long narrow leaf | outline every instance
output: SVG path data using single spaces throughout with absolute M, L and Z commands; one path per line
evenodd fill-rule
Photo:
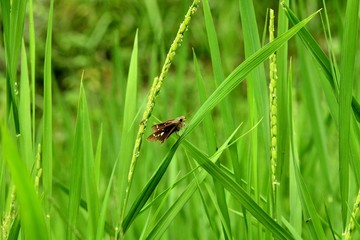
M 250 144 L 249 151 L 249 161 L 251 166 L 248 170 L 250 178 L 248 180 L 254 188 L 255 200 L 258 203 L 260 199 L 260 193 L 267 192 L 271 185 L 270 185 L 268 181 L 261 181 L 262 178 L 266 178 L 271 171 L 265 166 L 269 166 L 268 162 L 270 158 L 270 139 L 269 135 L 270 131 L 269 114 L 269 95 L 266 81 L 264 64 L 258 64 L 260 65 L 248 74 L 247 81 L 247 87 L 249 119 L 251 125 L 255 125 L 261 118 L 262 120 L 257 128 L 250 132 L 249 137 Z M 261 48 L 260 41 L 256 19 L 254 6 L 254 2 L 250 0 L 239 0 L 239 9 L 243 32 L 245 57 L 247 58 Z M 240 174 L 241 170 L 234 167 L 234 172 L 238 175 L 237 179 L 240 179 Z M 261 238 L 261 230 L 258 228 L 255 238 Z M 248 232 L 252 234 L 252 224 L 246 224 L 249 228 Z M 251 221 L 251 219 L 244 217 L 245 220 Z M 250 183 L 247 190 L 250 191 Z
M 336 98 L 338 99 L 339 88 L 337 79 L 333 76 L 332 72 L 334 72 L 331 66 L 330 61 L 323 51 L 322 51 L 320 46 L 315 40 L 309 32 L 304 28 L 299 33 L 299 35 L 304 44 L 309 50 L 310 52 L 316 60 L 316 61 L 320 66 L 324 73 L 327 79 L 331 85 L 335 93 Z M 360 121 L 360 105 L 358 101 L 352 96 L 351 103 L 352 109 L 356 118 L 359 123 Z M 283 7 L 287 16 L 293 25 L 298 24 L 299 21 L 294 12 L 285 5 Z
M 79 120 L 82 121 L 83 131 L 82 151 L 84 151 L 83 155 L 84 159 L 84 176 L 88 210 L 88 239 L 94 239 L 96 234 L 96 230 L 98 221 L 99 209 L 98 188 L 96 178 L 95 169 L 95 165 L 93 152 L 93 148 L 89 115 L 85 91 L 81 81 L 80 90 L 80 104 L 79 109 L 83 114 L 83 118 Z
M 117 165 L 118 161 L 116 161 L 113 167 L 113 168 L 109 181 L 105 194 L 99 217 L 97 229 L 96 234 L 96 239 L 99 240 L 103 239 L 104 228 L 106 219 L 106 212 L 109 201 L 110 193 L 114 175 L 117 168 Z
M 125 208 L 121 209 L 122 213 L 120 217 L 124 217 L 127 205 L 128 196 L 131 186 L 132 180 L 129 181 L 128 175 L 134 173 L 128 173 L 130 164 L 135 137 L 135 129 L 133 123 L 136 116 L 137 96 L 137 88 L 138 56 L 138 33 L 136 33 L 134 40 L 133 49 L 130 62 L 129 71 L 127 82 L 125 100 L 124 112 L 124 116 L 122 128 L 122 134 L 120 150 L 119 156 L 121 160 L 119 165 L 118 180 L 118 184 L 120 193 L 120 197 L 121 203 Z
M 20 132 L 19 126 L 18 105 L 18 100 L 16 94 L 17 88 L 15 85 L 17 82 L 17 72 L 19 57 L 22 41 L 23 36 L 24 22 L 26 10 L 26 1 L 18 1 L 12 2 L 4 0 L 5 1 L 1 1 L 1 10 L 4 32 L 4 42 L 6 58 L 6 71 L 7 97 L 6 101 L 7 109 L 7 115 L 10 115 L 10 110 L 12 110 L 13 118 L 15 125 L 15 130 L 18 135 Z
M 295 229 L 299 235 L 301 235 L 302 229 L 302 211 L 301 204 L 297 182 L 294 166 L 291 162 L 289 164 L 289 194 L 290 210 L 290 222 Z M 290 131 L 290 123 L 293 122 L 292 113 L 292 78 L 293 80 L 292 73 L 292 62 L 290 61 L 289 73 L 288 82 L 288 92 L 287 97 L 289 98 L 285 101 L 288 103 L 287 110 L 289 114 L 288 123 L 287 122 Z M 290 154 L 290 149 L 289 150 L 289 157 L 293 162 L 299 160 L 294 158 L 293 154 Z M 290 142 L 288 146 L 290 147 Z M 287 138 L 290 139 L 290 137 Z
M 28 171 L 30 172 L 32 165 L 34 161 L 33 147 L 31 133 L 31 127 L 30 104 L 30 88 L 28 72 L 27 57 L 25 49 L 25 45 L 23 41 L 21 68 L 21 84 L 20 93 L 19 114 L 20 118 L 19 120 L 20 124 L 20 128 L 21 134 L 20 139 L 22 150 L 22 155 L 25 161 Z
M 215 81 L 215 85 L 218 86 L 224 79 L 224 74 L 223 72 L 219 46 L 215 28 L 209 5 L 207 0 L 204 0 L 203 3 L 204 17 L 207 33 L 214 75 Z M 230 229 L 230 231 L 227 231 L 231 233 L 231 229 L 229 213 L 228 214 L 227 204 L 223 187 L 214 180 L 216 195 L 218 204 L 221 211 L 221 215 L 223 216 L 224 222 L 222 222 L 224 229 Z M 219 109 L 223 117 L 223 121 L 224 129 L 225 134 L 229 134 L 230 129 L 232 129 L 234 124 L 233 118 L 230 109 L 231 103 L 230 105 L 229 99 L 224 99 L 224 101 L 220 103 L 221 107 Z M 236 151 L 233 145 L 234 150 L 230 151 L 231 155 L 231 160 L 232 158 L 234 162 L 236 158 L 237 160 Z M 212 152 L 216 149 L 211 149 Z M 227 237 L 232 238 L 232 235 Z M 224 230 L 224 235 L 226 232 Z
M 43 170 L 43 183 L 45 199 L 48 199 L 52 194 L 52 188 L 53 166 L 53 139 L 52 116 L 52 63 L 51 65 L 52 57 L 52 32 L 53 12 L 54 0 L 51 0 L 48 18 L 47 34 L 45 46 L 44 74 L 44 103 L 43 122 L 44 120 L 43 129 L 42 154 Z M 45 201 L 45 209 L 48 214 L 50 211 L 50 205 L 49 201 Z M 46 220 L 50 223 L 50 217 Z
M 350 142 L 351 108 L 352 94 L 353 84 L 355 76 L 354 72 L 355 64 L 355 50 L 358 46 L 357 40 L 359 4 L 359 0 L 349 0 L 347 3 L 345 21 L 346 21 L 343 38 L 341 56 L 341 63 L 340 74 L 341 78 L 340 85 L 339 112 L 339 164 L 340 186 L 342 213 L 343 229 L 345 229 L 347 219 L 348 205 L 349 182 Z
M 291 177 L 291 183 L 295 185 L 294 180 L 296 180 L 296 187 L 298 191 L 298 194 L 292 192 L 291 201 L 294 207 L 298 203 L 299 199 L 293 199 L 299 196 L 302 206 L 305 217 L 310 217 L 311 221 L 310 229 L 314 239 L 326 239 L 325 234 L 322 228 L 320 220 L 314 204 L 311 198 L 311 196 L 307 188 L 304 180 L 301 174 L 299 166 L 299 159 L 298 155 L 297 146 L 295 142 L 293 125 L 292 108 L 292 100 L 291 102 L 292 92 L 291 90 L 292 86 L 292 78 L 290 78 L 289 91 L 289 108 L 290 118 L 289 122 L 290 136 L 289 135 L 290 143 L 290 156 L 292 160 L 290 172 L 296 175 Z M 293 213 L 291 214 L 293 223 L 299 223 L 299 218 L 301 218 L 299 211 L 299 208 Z M 300 228 L 300 225 L 295 227 Z
M 202 153 L 196 148 L 189 144 L 185 143 L 191 154 L 198 163 L 202 167 L 213 177 L 217 179 L 239 202 L 239 206 L 242 205 L 260 222 L 271 232 L 273 233 L 276 238 L 283 239 L 293 239 L 292 235 L 291 235 L 284 229 L 262 209 L 248 194 L 245 190 L 226 174 L 209 159 Z
M 180 143 L 179 139 L 172 147 L 165 157 L 164 159 L 155 173 L 131 206 L 129 211 L 122 223 L 122 227 L 124 234 L 126 231 L 137 216 L 138 214 L 150 197 L 159 183 L 166 171 Z
M 84 119 L 83 121 L 84 116 L 82 104 L 83 99 L 83 95 L 79 93 L 79 98 L 77 118 L 75 132 L 75 136 L 73 152 L 71 170 L 71 179 L 69 192 L 68 217 L 67 239 L 75 239 L 75 234 L 73 234 L 72 229 L 77 223 L 78 213 L 80 204 L 83 176 L 84 154 L 83 146 L 84 136 Z
M 8 168 L 11 175 L 11 178 L 16 187 L 16 193 L 20 208 L 20 213 L 23 235 L 27 239 L 48 239 L 48 230 L 45 223 L 44 213 L 42 209 L 32 181 L 22 159 L 20 157 L 19 151 L 15 143 L 11 137 L 7 128 L 2 124 L 1 128 L 2 144 L 2 157 L 7 163 Z
M 283 167 L 288 161 L 290 153 L 289 140 L 289 128 L 287 119 L 289 118 L 288 107 L 288 98 L 289 94 L 288 89 L 288 76 L 287 78 L 288 70 L 288 45 L 286 42 L 282 47 L 278 49 L 276 54 L 277 64 L 277 73 L 278 77 L 277 82 L 277 126 L 277 164 L 278 178 L 280 182 L 280 185 L 282 185 L 282 175 Z M 281 11 L 281 5 L 279 5 L 277 31 L 277 35 L 284 33 L 288 28 L 289 23 L 285 15 L 284 11 Z M 288 4 L 289 0 L 286 0 L 285 3 Z
M 198 171 L 197 174 L 196 179 L 193 179 L 192 181 L 186 188 L 176 201 L 169 209 L 159 220 L 150 232 L 147 237 L 147 239 L 157 238 L 161 236 L 165 231 L 171 223 L 172 221 L 177 215 L 184 206 L 193 195 L 197 189 L 199 184 L 205 179 L 207 175 L 205 171 Z M 230 141 L 234 136 L 237 132 L 240 126 L 239 126 L 216 152 L 211 158 L 211 162 L 216 162 L 224 151 L 224 150 L 228 148 L 228 145 Z M 186 140 L 184 146 L 185 150 L 190 150 L 187 146 L 192 144 Z
M 289 30 L 270 43 L 265 46 L 249 57 L 232 72 L 220 85 L 211 95 L 195 114 L 193 118 L 185 130 L 181 138 L 185 138 L 188 134 L 192 132 L 197 125 L 203 120 L 205 114 L 206 114 L 212 109 L 233 90 L 237 86 L 241 83 L 246 76 L 255 68 L 264 61 L 275 51 L 279 48 L 292 37 L 310 21 L 318 12 L 314 13 Z

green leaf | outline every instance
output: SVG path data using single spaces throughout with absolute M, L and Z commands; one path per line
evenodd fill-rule
M 170 207 L 151 230 L 146 238 L 149 239 L 160 238 L 165 231 L 169 226 L 175 217 L 185 205 L 193 195 L 198 188 L 198 185 L 202 183 L 208 175 L 205 171 L 198 171 L 196 176 L 181 194 L 177 199 L 174 204 Z M 223 152 L 228 148 L 230 140 L 232 139 L 237 132 L 240 126 L 230 135 L 230 136 L 218 150 L 214 154 L 211 158 L 211 161 L 214 162 L 218 161 Z M 185 141 L 184 148 L 188 151 L 192 151 L 187 145 L 192 145 L 189 141 Z
M 132 181 L 128 182 L 128 173 L 132 156 L 132 151 L 135 139 L 135 130 L 133 122 L 136 117 L 137 103 L 137 84 L 138 78 L 137 74 L 138 70 L 138 32 L 136 32 L 130 63 L 128 76 L 126 90 L 122 131 L 121 138 L 121 143 L 119 157 L 121 160 L 119 164 L 118 179 L 118 186 L 120 193 L 119 199 L 124 202 L 119 203 L 125 207 L 121 210 L 122 214 L 118 216 L 122 218 L 124 217 L 127 205 L 128 196 L 126 193 L 126 188 L 128 188 L 127 192 L 129 192 L 131 187 L 131 182 Z
M 25 49 L 25 45 L 23 41 L 22 53 L 21 70 L 20 85 L 21 83 L 20 94 L 19 113 L 20 133 L 21 131 L 20 140 L 20 144 L 21 148 L 22 156 L 25 161 L 27 168 L 28 172 L 30 172 L 34 162 L 34 157 L 32 139 L 31 131 L 30 100 L 30 87 L 28 74 L 27 57 Z
M 277 75 L 278 76 L 277 83 L 277 147 L 277 175 L 281 186 L 283 180 L 282 176 L 283 172 L 283 167 L 287 165 L 290 153 L 289 136 L 289 125 L 288 121 L 289 117 L 288 106 L 288 96 L 289 98 L 288 85 L 288 45 L 286 42 L 282 47 L 278 49 L 276 53 Z M 281 10 L 281 5 L 279 5 L 278 12 L 277 31 L 277 35 L 281 35 L 283 33 L 287 30 L 289 25 L 288 20 L 285 15 L 284 11 Z M 285 3 L 288 4 L 289 0 L 286 0 Z
M 341 78 L 340 83 L 339 112 L 339 164 L 340 186 L 342 213 L 343 229 L 345 229 L 347 219 L 348 205 L 349 181 L 349 175 L 350 143 L 351 107 L 353 83 L 355 79 L 354 68 L 355 70 L 355 54 L 358 46 L 357 38 L 358 24 L 359 0 L 349 0 L 347 3 L 345 19 L 345 27 L 343 35 L 341 53 L 341 63 L 340 74 Z
M 51 62 L 52 56 L 52 30 L 53 12 L 54 0 L 51 0 L 48 18 L 47 34 L 45 46 L 44 73 L 44 84 L 43 115 L 43 128 L 42 151 L 43 175 L 43 182 L 44 194 L 45 200 L 52 196 L 52 188 L 53 166 L 53 142 L 52 107 L 52 66 Z M 45 201 L 45 210 L 48 215 L 50 211 L 50 205 L 49 201 Z M 48 224 L 50 224 L 50 218 L 47 218 Z
M 335 74 L 332 72 L 336 72 L 333 68 L 329 59 L 322 50 L 320 46 L 315 40 L 309 32 L 304 28 L 299 33 L 299 35 L 304 44 L 313 56 L 322 69 L 324 74 L 329 82 L 335 94 L 336 100 L 338 101 L 339 92 L 339 88 L 338 81 Z M 293 25 L 300 23 L 294 12 L 289 9 L 287 5 L 283 4 L 284 11 L 287 16 Z M 360 105 L 353 95 L 351 102 L 352 109 L 356 118 L 359 123 L 360 121 Z M 333 116 L 338 124 L 338 115 L 333 115 Z M 324 94 L 330 94 L 326 90 Z M 332 99 L 332 96 L 328 96 L 328 98 Z
M 26 11 L 26 5 L 27 1 L 19 1 L 11 2 L 6 0 L 2 0 L 1 3 L 2 25 L 4 29 L 3 33 L 3 37 L 6 57 L 5 59 L 6 63 L 6 81 L 7 89 L 6 96 L 7 116 L 10 116 L 12 110 L 13 119 L 15 124 L 15 130 L 18 135 L 20 132 L 18 109 L 17 87 L 15 84 L 17 83 L 17 71 L 20 51 L 22 43 L 23 34 L 24 26 L 24 22 Z
M 284 239 L 293 239 L 293 237 L 265 212 L 248 194 L 244 189 L 226 174 L 207 157 L 196 148 L 186 142 L 183 143 L 188 149 L 191 154 L 201 167 L 205 169 L 212 177 L 217 179 L 230 193 L 242 206 L 247 210 L 261 223 L 271 232 L 274 234 L 275 238 Z
M 294 136 L 293 121 L 294 121 L 291 114 L 289 121 L 290 133 L 290 148 L 291 152 L 290 156 L 292 160 L 292 166 L 290 166 L 290 173 L 294 173 L 296 181 L 296 189 L 298 190 L 298 194 L 291 192 L 291 202 L 293 207 L 297 206 L 298 201 L 297 197 L 299 197 L 302 205 L 303 212 L 304 218 L 309 218 L 312 220 L 309 222 L 310 226 L 311 233 L 314 239 L 326 239 L 316 208 L 311 198 L 311 196 L 307 188 L 304 180 L 301 174 L 299 166 L 299 160 L 297 147 Z M 292 94 L 291 90 L 292 86 L 292 78 L 290 78 L 289 91 L 289 113 L 293 114 L 292 113 L 292 106 L 291 102 Z M 292 222 L 295 223 L 295 222 L 299 223 L 299 218 L 301 218 L 298 208 L 292 214 Z M 291 184 L 294 185 L 294 180 L 292 176 L 291 180 Z M 294 225 L 298 228 L 301 226 Z
M 310 21 L 318 12 L 314 13 L 289 30 L 280 36 L 272 42 L 268 44 L 249 57 L 234 70 L 215 90 L 211 95 L 204 103 L 195 114 L 182 135 L 181 138 L 182 139 L 192 132 L 197 125 L 203 120 L 205 115 L 209 112 L 222 100 L 237 86 L 241 83 L 248 74 L 260 64 L 264 61 L 275 51 L 279 48 L 292 37 Z
M 98 187 L 96 179 L 95 166 L 93 151 L 93 148 L 91 131 L 89 115 L 87 104 L 85 90 L 81 81 L 80 90 L 79 111 L 83 114 L 79 120 L 82 121 L 82 146 L 81 151 L 83 151 L 83 158 L 84 168 L 83 168 L 85 179 L 85 185 L 87 202 L 88 218 L 88 239 L 94 239 L 96 235 L 96 230 L 98 222 L 99 210 Z
M 140 211 L 153 193 L 166 171 L 180 143 L 179 139 L 172 147 L 165 157 L 164 159 L 154 174 L 141 192 L 135 200 L 126 216 L 125 217 L 122 223 L 122 229 L 124 233 L 125 233 L 131 224 L 135 219 Z
M 211 57 L 215 82 L 216 87 L 224 80 L 224 76 L 221 59 L 220 53 L 220 49 L 213 20 L 208 2 L 209 1 L 205 0 L 203 2 L 204 18 L 207 34 Z M 215 190 L 217 192 L 216 196 L 219 207 L 224 220 L 222 222 L 224 230 L 224 234 L 231 233 L 231 228 L 230 219 L 227 207 L 224 188 L 214 180 Z M 220 111 L 222 116 L 225 134 L 229 134 L 231 130 L 229 129 L 233 128 L 234 123 L 230 108 L 231 106 L 229 99 L 225 98 L 223 102 L 220 103 Z M 234 162 L 237 158 L 235 148 L 235 151 L 231 151 L 231 158 Z M 216 148 L 210 149 L 210 153 L 216 150 Z M 233 238 L 230 234 L 229 239 Z M 225 230 L 228 229 L 228 231 Z
M 84 126 L 85 122 L 84 117 L 84 105 L 83 107 L 84 96 L 82 92 L 82 83 L 81 85 L 79 97 L 77 117 L 75 135 L 73 154 L 72 158 L 71 173 L 71 179 L 69 193 L 68 221 L 67 235 L 67 239 L 75 239 L 75 234 L 73 234 L 72 229 L 77 223 L 78 214 L 80 203 L 82 186 L 83 176 L 83 172 L 85 153 L 84 146 L 83 142 L 85 141 L 84 136 Z
M 23 160 L 20 157 L 19 151 L 8 130 L 3 124 L 1 124 L 2 148 L 2 158 L 6 161 L 11 178 L 15 185 L 16 189 L 16 194 L 20 209 L 20 214 L 23 236 L 27 239 L 48 239 L 48 230 L 45 223 L 44 213 L 34 187 L 33 182 L 30 177 Z
M 294 164 L 289 163 L 289 191 L 290 213 L 290 223 L 293 227 L 297 234 L 301 235 L 302 231 L 302 210 L 300 197 L 299 195 L 300 193 L 298 189 L 297 179 L 295 173 Z M 287 112 L 290 113 L 287 117 L 289 130 L 292 122 L 293 122 L 292 113 L 292 83 L 293 79 L 292 74 L 292 61 L 290 61 L 289 73 L 288 80 L 288 93 L 287 95 L 288 99 L 286 100 L 288 109 Z M 298 161 L 298 159 L 292 159 L 295 157 L 289 151 L 289 156 L 290 160 L 294 161 Z M 290 142 L 289 145 L 290 148 Z M 290 141 L 290 137 L 289 138 Z
M 96 239 L 99 240 L 103 239 L 104 232 L 104 228 L 106 221 L 106 212 L 109 201 L 113 179 L 115 173 L 117 168 L 117 165 L 118 161 L 116 161 L 113 167 L 113 168 L 109 181 L 105 194 L 98 221 L 97 229 L 96 234 Z
M 269 95 L 265 72 L 264 64 L 259 64 L 247 77 L 247 97 L 250 125 L 254 125 L 262 119 L 258 127 L 249 133 L 249 141 L 251 146 L 249 149 L 249 161 L 251 166 L 248 170 L 250 178 L 249 180 L 253 185 L 255 192 L 254 191 L 256 203 L 260 201 L 260 193 L 264 192 L 268 192 L 271 186 L 268 181 L 261 181 L 261 178 L 268 178 L 270 171 L 268 162 L 270 158 L 270 139 L 269 135 L 270 131 L 269 114 Z M 239 8 L 241 21 L 243 32 L 245 57 L 247 58 L 261 48 L 260 41 L 253 2 L 250 0 L 239 0 Z M 237 175 L 237 179 L 241 179 L 241 170 L 234 167 L 234 171 Z M 249 228 L 249 232 L 252 232 L 252 224 L 246 224 Z M 256 238 L 261 238 L 259 231 L 255 237 Z M 248 222 L 252 221 L 247 217 Z M 250 191 L 250 187 L 249 185 L 248 191 Z

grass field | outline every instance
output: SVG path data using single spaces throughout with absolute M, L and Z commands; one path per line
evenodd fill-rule
M 259 1 L 158 1 L 154 0 L 134 1 L 14 1 L 0 0 L 0 130 L 0 203 L 1 239 L 359 239 L 360 171 L 360 82 L 356 80 L 360 72 L 359 29 L 359 1 L 304 1 L 271 3 Z M 146 141 L 152 130 L 150 126 L 180 116 L 186 116 L 186 126 L 163 143 Z

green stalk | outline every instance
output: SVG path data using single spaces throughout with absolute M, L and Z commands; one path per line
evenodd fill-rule
M 276 177 L 277 157 L 277 79 L 276 54 L 274 53 L 269 56 L 270 66 L 270 75 L 269 94 L 270 100 L 269 98 L 270 104 L 270 118 L 271 134 L 270 132 L 271 140 L 271 152 L 270 156 L 271 166 L 271 180 L 273 195 L 273 216 L 277 219 L 276 200 L 277 192 L 277 188 L 279 184 Z M 269 40 L 271 43 L 274 39 L 274 10 L 270 9 L 269 33 Z
M 159 76 L 155 78 L 149 93 L 148 99 L 144 113 L 141 121 L 139 127 L 134 147 L 128 175 L 128 184 L 126 189 L 124 202 L 124 206 L 122 214 L 121 221 L 122 222 L 125 216 L 126 207 L 132 183 L 133 175 L 140 152 L 142 142 L 142 138 L 145 132 L 147 125 L 149 119 L 154 108 L 156 99 L 161 89 L 164 80 L 167 75 L 175 55 L 177 49 L 181 44 L 183 36 L 189 25 L 192 17 L 195 13 L 198 7 L 200 0 L 194 0 L 187 13 L 184 20 L 180 25 L 179 29 L 167 55 L 166 59 L 161 72 Z

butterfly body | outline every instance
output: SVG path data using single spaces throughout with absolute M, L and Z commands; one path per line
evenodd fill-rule
M 159 141 L 162 143 L 167 139 L 169 138 L 172 133 L 177 132 L 184 126 L 186 119 L 183 115 L 174 119 L 168 120 L 166 121 L 152 126 L 152 129 L 153 133 L 146 139 L 149 141 Z

